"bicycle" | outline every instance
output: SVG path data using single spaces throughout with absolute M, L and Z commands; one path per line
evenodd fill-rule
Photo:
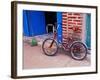
M 57 54 L 59 46 L 57 45 L 61 44 L 62 48 L 67 51 L 70 52 L 72 58 L 76 60 L 82 60 L 86 58 L 87 54 L 87 46 L 81 41 L 76 38 L 74 38 L 76 37 L 72 35 L 71 37 L 67 37 L 66 39 L 66 43 L 60 42 L 62 43 L 58 43 L 56 39 L 57 33 L 57 27 L 62 24 L 56 24 L 55 27 L 56 27 L 53 34 L 53 38 L 48 38 L 44 40 L 42 45 L 42 49 L 45 55 L 49 56 L 53 56 Z M 74 35 L 76 32 L 77 31 L 74 31 Z

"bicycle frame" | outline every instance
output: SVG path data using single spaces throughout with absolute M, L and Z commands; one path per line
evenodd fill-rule
M 56 30 L 55 28 L 53 35 L 53 38 L 49 38 L 45 39 L 43 43 L 42 48 L 44 52 L 44 54 L 49 55 L 47 56 L 52 56 L 56 55 L 56 54 L 58 50 L 59 44 L 60 44 L 62 48 L 66 51 L 70 52 L 72 58 L 78 60 L 82 60 L 86 57 L 87 53 L 87 46 L 82 42 L 78 40 L 79 38 L 80 37 L 75 38 L 76 36 L 72 34 L 73 35 L 67 36 L 65 39 L 67 40 L 64 42 L 59 42 L 55 39 L 57 39 L 57 30 L 58 28 L 56 24 L 55 26 Z M 47 42 L 48 45 L 48 42 L 46 41 L 50 41 L 51 41 L 49 45 L 50 46 L 46 46 L 45 48 L 45 43 Z M 81 52 L 82 54 L 83 55 L 80 54 Z M 75 31 L 76 33 L 76 28 Z

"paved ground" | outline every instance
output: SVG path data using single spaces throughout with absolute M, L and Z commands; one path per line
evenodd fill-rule
M 42 42 L 47 38 L 52 38 L 54 36 L 51 34 L 46 34 L 42 35 L 34 36 L 34 37 L 40 46 L 41 44 L 42 46 Z M 25 43 L 31 43 L 33 37 L 28 37 L 24 36 L 24 38 L 23 38 Z
M 40 45 L 32 47 L 28 44 L 29 43 L 24 42 L 24 51 L 23 55 L 24 53 L 23 60 L 23 64 L 24 62 L 23 67 L 24 69 L 28 69 L 39 68 L 45 68 L 60 67 L 74 67 L 79 66 L 77 67 L 84 66 L 89 66 L 91 62 L 90 61 L 90 56 L 88 53 L 88 56 L 82 61 L 78 61 L 71 58 L 68 54 L 69 53 L 67 53 L 61 49 L 60 48 L 56 56 L 51 56 L 53 57 L 49 56 L 46 56 L 43 52 Z

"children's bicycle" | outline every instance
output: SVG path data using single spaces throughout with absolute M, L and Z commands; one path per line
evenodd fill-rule
M 42 49 L 45 55 L 49 56 L 53 56 L 57 54 L 59 46 L 57 45 L 61 44 L 61 46 L 65 51 L 66 49 L 66 53 L 70 52 L 68 53 L 70 53 L 72 58 L 76 60 L 83 60 L 87 55 L 87 46 L 79 39 L 75 37 L 76 31 L 78 30 L 74 30 L 74 32 L 71 37 L 67 37 L 66 40 L 66 42 L 64 42 L 58 43 L 56 39 L 57 35 L 57 29 L 59 28 L 56 28 L 60 25 L 63 25 L 61 24 L 57 24 L 56 23 L 55 28 L 53 35 L 53 38 L 48 38 L 44 40 L 42 45 Z

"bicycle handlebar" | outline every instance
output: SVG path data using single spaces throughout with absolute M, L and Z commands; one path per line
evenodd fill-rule
M 47 24 L 47 26 L 52 26 L 54 30 L 54 32 L 57 32 L 59 24 L 60 25 L 62 25 L 62 23 L 55 23 L 53 24 Z

